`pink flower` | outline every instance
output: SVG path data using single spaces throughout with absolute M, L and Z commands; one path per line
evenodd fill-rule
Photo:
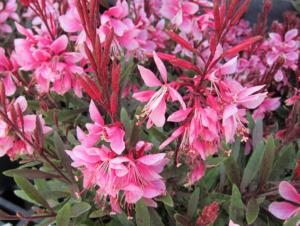
M 68 40 L 67 36 L 63 35 L 53 41 L 51 39 L 48 35 L 43 34 L 33 35 L 32 32 L 17 24 L 17 28 L 19 32 L 27 37 L 26 39 L 15 39 L 15 53 L 14 53 L 17 63 L 21 66 L 21 70 L 28 71 L 33 71 L 37 84 L 38 90 L 42 93 L 49 92 L 50 90 L 62 95 L 72 88 L 77 96 L 82 96 L 81 90 L 75 74 L 83 74 L 84 72 L 83 68 L 77 65 L 81 60 L 82 58 L 81 54 L 73 52 L 67 52 Z
M 281 197 L 290 202 L 283 201 L 281 202 L 272 202 L 270 206 L 269 207 L 269 211 L 276 217 L 283 220 L 286 220 L 290 218 L 296 214 L 299 213 L 300 209 L 300 195 L 293 186 L 289 183 L 285 181 L 282 181 L 279 185 L 279 193 Z M 291 201 L 292 202 L 294 203 L 292 205 Z M 299 205 L 294 205 L 297 204 Z
M 296 29 L 292 29 L 285 33 L 284 37 L 282 38 L 280 34 L 276 33 L 271 33 L 269 34 L 270 38 L 267 44 L 271 50 L 267 53 L 266 58 L 267 62 L 270 66 L 273 65 L 280 56 L 285 60 L 284 67 L 286 68 L 290 68 L 296 71 L 299 54 L 299 43 L 296 39 L 298 35 L 298 30 Z
M 151 90 L 139 92 L 134 94 L 133 97 L 138 100 L 142 102 L 148 101 L 141 114 L 136 117 L 143 118 L 148 117 L 149 119 L 147 124 L 147 128 L 150 128 L 153 124 L 158 127 L 162 127 L 165 123 L 165 115 L 167 107 L 166 102 L 167 98 L 170 97 L 172 101 L 179 101 L 183 109 L 186 109 L 186 106 L 181 96 L 176 89 L 175 90 L 167 80 L 167 72 L 165 66 L 161 60 L 154 51 L 153 53 L 154 61 L 159 71 L 163 81 L 163 84 L 158 80 L 152 71 L 139 65 L 138 68 L 142 78 L 147 86 L 152 87 L 161 87 L 157 92 Z
M 14 63 L 14 62 L 9 59 L 5 56 L 5 52 L 3 48 L 0 48 L 0 74 L 3 75 L 3 81 L 2 79 L 5 88 L 5 92 L 6 96 L 10 96 L 14 94 L 16 90 L 16 82 L 14 78 L 13 74 L 16 70 Z
M 199 8 L 199 6 L 195 3 L 189 1 L 173 0 L 163 0 L 162 3 L 162 7 L 160 11 L 160 12 L 165 18 L 170 19 L 172 23 L 178 26 L 179 26 L 183 23 L 187 16 L 193 15 L 197 13 Z
M 11 19 L 15 21 L 19 21 L 19 17 L 16 12 L 17 8 L 17 5 L 16 0 L 8 0 L 4 2 L 0 2 L 0 32 L 7 33 L 13 32 L 11 26 L 7 24 L 8 19 Z
M 125 147 L 124 137 L 125 133 L 120 127 L 120 123 L 117 122 L 111 125 L 106 125 L 104 124 L 104 120 L 101 115 L 93 101 L 91 101 L 89 109 L 90 116 L 94 123 L 92 124 L 90 123 L 86 124 L 89 133 L 85 134 L 78 126 L 77 131 L 77 135 L 79 140 L 83 145 L 87 147 L 91 147 L 95 144 L 102 138 L 107 142 L 109 142 L 112 149 L 115 153 L 120 154 L 124 151 Z
M 159 174 L 161 173 L 168 161 L 163 153 L 155 154 L 144 154 L 152 148 L 152 144 L 140 140 L 133 149 L 129 150 L 128 154 L 122 156 L 118 156 L 108 148 L 103 145 L 99 148 L 80 146 L 82 145 L 77 146 L 71 151 L 66 151 L 73 161 L 72 166 L 81 170 L 84 178 L 84 187 L 89 188 L 97 185 L 99 188 L 97 192 L 97 199 L 102 206 L 101 200 L 105 201 L 105 197 L 109 195 L 113 213 L 114 212 L 121 212 L 121 210 L 118 199 L 119 193 L 123 191 L 125 198 L 125 203 L 129 205 L 134 204 L 143 198 L 148 205 L 152 206 L 156 206 L 156 204 L 152 199 L 158 196 L 165 194 L 166 188 L 161 176 Z
M 258 108 L 254 111 L 253 115 L 253 119 L 256 120 L 259 118 L 263 119 L 265 115 L 265 113 L 274 111 L 278 108 L 280 107 L 280 98 L 266 98 Z
M 13 131 L 10 124 L 7 124 L 5 120 L 0 120 L 0 142 L 1 140 L 0 157 L 1 157 L 7 154 L 11 159 L 16 159 L 19 155 L 26 154 L 32 154 L 34 150 L 32 146 L 17 133 L 10 132 Z M 6 108 L 8 109 L 7 115 L 10 120 L 14 122 L 12 111 L 12 107 L 14 107 L 16 112 L 19 107 L 21 113 L 25 115 L 20 116 L 19 113 L 14 126 L 18 128 L 31 143 L 33 140 L 34 131 L 36 127 L 36 115 L 26 115 L 24 113 L 27 108 L 27 103 L 26 99 L 22 96 L 20 96 L 14 101 L 8 104 Z M 45 126 L 45 122 L 40 114 L 39 118 L 42 125 L 42 129 L 44 134 L 49 133 L 52 129 L 49 127 Z
M 239 128 L 240 131 L 243 136 L 245 135 L 243 134 L 246 130 L 243 125 L 243 122 L 246 122 L 244 118 L 245 114 L 245 109 L 255 109 L 263 102 L 267 95 L 267 92 L 263 93 L 253 94 L 255 93 L 263 88 L 265 86 L 256 86 L 248 88 L 247 87 L 243 87 L 237 82 L 233 80 L 226 80 L 225 83 L 225 87 L 229 89 L 229 91 L 224 93 L 224 99 L 228 101 L 228 105 L 224 108 L 222 125 L 223 125 L 226 142 L 230 143 L 234 141 L 234 137 L 237 129 Z

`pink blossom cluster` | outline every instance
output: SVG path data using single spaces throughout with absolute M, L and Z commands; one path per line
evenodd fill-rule
M 5 107 L 6 111 L 6 116 L 1 113 L 0 128 L 0 157 L 7 155 L 13 160 L 17 158 L 21 155 L 32 155 L 35 149 L 32 143 L 37 122 L 36 121 L 38 116 L 41 123 L 42 131 L 45 135 L 52 130 L 49 126 L 45 126 L 45 122 L 41 115 L 25 114 L 28 105 L 25 97 L 21 96 L 15 100 L 7 103 Z
M 85 190 L 96 187 L 97 191 L 97 201 L 100 205 L 104 205 L 108 196 L 112 208 L 112 212 L 122 213 L 121 207 L 126 207 L 129 211 L 132 205 L 143 198 L 146 204 L 150 206 L 156 207 L 156 202 L 152 199 L 165 194 L 166 188 L 163 180 L 160 175 L 168 161 L 165 153 L 151 154 L 145 154 L 152 149 L 152 144 L 144 141 L 139 141 L 134 147 L 125 149 L 124 136 L 125 133 L 118 124 L 104 125 L 104 121 L 95 104 L 91 101 L 90 108 L 90 117 L 95 122 L 86 124 L 89 133 L 85 135 L 81 129 L 77 128 L 77 135 L 81 143 L 72 150 L 67 152 L 73 161 L 72 166 L 80 169 L 83 175 L 83 182 Z M 102 141 L 110 143 L 110 147 L 103 145 L 95 145 Z
M 7 23 L 9 19 L 10 20 L 15 21 L 19 21 L 19 17 L 16 11 L 17 9 L 17 5 L 16 0 L 7 0 L 9 1 L 4 1 L 0 2 L 0 32 L 1 36 L 4 36 L 4 34 L 11 33 L 12 31 L 12 27 Z
M 26 38 L 19 38 L 14 40 L 15 48 L 13 55 L 19 67 L 19 70 L 32 73 L 32 83 L 37 85 L 37 88 L 40 93 L 46 93 L 53 91 L 62 95 L 68 91 L 73 90 L 77 96 L 81 96 L 81 89 L 77 77 L 78 76 L 84 74 L 84 69 L 79 65 L 82 58 L 82 54 L 75 52 L 68 52 L 67 49 L 69 41 L 67 35 L 62 35 L 53 41 L 51 37 L 47 32 L 38 29 L 36 34 L 32 31 L 16 23 L 17 30 Z

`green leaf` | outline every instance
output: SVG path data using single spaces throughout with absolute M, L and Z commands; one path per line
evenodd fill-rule
M 294 8 L 295 8 L 299 15 L 300 11 L 300 1 L 298 0 L 291 0 L 291 4 L 292 3 Z
M 24 177 L 28 179 L 36 179 L 40 178 L 47 179 L 55 178 L 59 178 L 59 176 L 55 174 L 48 173 L 41 171 L 33 169 L 11 169 L 13 170 L 8 170 L 3 172 L 4 175 L 7 176 L 11 177 L 18 176 Z
M 237 223 L 242 223 L 244 218 L 244 205 L 241 198 L 241 194 L 237 186 L 235 185 L 233 185 L 232 189 L 232 193 L 230 201 L 229 212 L 230 219 Z
M 296 158 L 296 154 L 294 149 L 294 145 L 293 144 L 289 144 L 283 148 L 277 156 L 277 160 L 275 161 L 274 166 L 272 172 L 270 176 L 270 179 L 275 180 L 279 179 L 286 169 L 291 169 L 290 164 L 294 162 Z
M 149 208 L 150 219 L 151 225 L 152 226 L 164 226 L 163 222 L 162 222 L 161 218 L 155 209 L 151 208 Z
M 262 162 L 259 173 L 259 183 L 260 187 L 262 187 L 268 179 L 271 173 L 275 156 L 275 148 L 276 148 L 273 136 L 270 136 L 267 141 L 266 144 L 265 150 Z
M 252 198 L 251 198 L 248 203 L 247 205 L 246 218 L 248 224 L 250 224 L 254 223 L 254 222 L 258 216 L 259 212 L 259 204 L 258 204 L 256 199 Z
M 137 226 L 151 226 L 150 223 L 150 217 L 148 209 L 143 200 L 141 200 L 136 204 L 135 208 L 136 214 L 136 222 Z
M 162 202 L 166 205 L 172 207 L 174 207 L 174 203 L 172 198 L 169 194 L 165 196 L 163 196 L 156 198 L 157 201 L 161 201 Z
M 89 216 L 89 218 L 99 218 L 109 215 L 109 212 L 107 212 L 104 210 L 98 209 L 100 210 L 96 210 L 92 212 Z
M 129 138 L 130 138 L 133 126 L 132 122 L 125 108 L 124 107 L 121 109 L 120 116 L 121 122 L 122 122 L 125 128 L 126 133 L 126 137 Z
M 184 216 L 180 214 L 175 214 L 174 217 L 176 221 L 176 225 L 188 226 L 192 226 L 191 225 L 188 219 Z
M 43 197 L 30 182 L 26 179 L 19 176 L 15 176 L 14 179 L 16 183 L 26 194 L 29 198 L 45 207 L 45 208 L 50 209 L 52 209 L 51 208 L 47 202 Z
M 54 141 L 55 149 L 58 156 L 60 160 L 62 165 L 63 165 L 72 181 L 74 180 L 74 176 L 72 171 L 71 162 L 72 162 L 69 156 L 66 154 L 64 145 L 63 141 L 57 132 L 55 132 L 53 137 Z
M 187 216 L 191 219 L 192 219 L 196 211 L 198 204 L 199 200 L 200 190 L 199 188 L 196 188 L 193 193 L 192 193 L 188 202 L 187 212 Z
M 83 214 L 90 210 L 91 207 L 90 204 L 89 204 L 85 202 L 81 202 L 79 203 L 75 203 L 71 208 L 71 217 L 78 217 Z
M 297 224 L 300 220 L 300 214 L 298 214 L 289 219 L 284 222 L 283 226 L 296 226 Z
M 256 149 L 259 144 L 260 144 L 263 139 L 263 121 L 262 119 L 258 119 L 255 124 L 255 126 L 252 132 L 252 141 L 253 149 Z
M 233 185 L 234 184 L 239 185 L 241 181 L 241 174 L 240 169 L 235 159 L 231 156 L 224 162 L 224 166 L 226 174 Z
M 244 191 L 245 189 L 251 182 L 256 176 L 260 168 L 261 163 L 264 155 L 264 144 L 263 139 L 260 143 L 253 151 L 245 169 L 244 172 L 242 179 L 241 186 L 241 190 Z
M 66 203 L 58 212 L 56 218 L 56 225 L 59 226 L 69 226 L 71 217 L 71 208 L 70 203 Z

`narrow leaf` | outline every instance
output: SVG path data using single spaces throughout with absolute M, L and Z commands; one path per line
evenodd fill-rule
M 247 205 L 246 218 L 248 224 L 250 224 L 254 223 L 254 222 L 258 216 L 259 212 L 259 204 L 258 204 L 256 199 L 252 198 L 251 198 L 248 203 Z
M 264 147 L 264 143 L 262 140 L 261 142 L 256 149 L 254 149 L 253 153 L 252 153 L 250 158 L 244 171 L 243 178 L 242 176 L 241 189 L 244 190 L 249 185 L 256 176 L 260 168 L 264 154 L 265 149 Z
M 199 188 L 196 188 L 193 193 L 192 193 L 188 202 L 187 212 L 187 216 L 191 219 L 192 219 L 196 211 L 198 204 L 199 200 L 200 190 Z
M 268 179 L 272 170 L 274 160 L 275 156 L 275 148 L 276 148 L 273 136 L 270 136 L 267 141 L 265 150 L 262 162 L 259 173 L 259 183 L 260 187 L 262 187 Z
M 148 209 L 143 200 L 141 200 L 136 204 L 135 208 L 136 214 L 136 222 L 137 226 L 151 226 L 150 221 L 150 217 Z
M 233 185 L 232 189 L 232 193 L 230 201 L 229 211 L 229 215 L 230 219 L 237 223 L 242 223 L 244 218 L 244 205 L 241 198 L 241 194 L 237 186 L 235 185 Z
M 230 181 L 234 184 L 239 185 L 241 181 L 241 174 L 240 169 L 237 163 L 231 155 L 224 163 L 225 171 Z
M 70 224 L 71 212 L 71 208 L 70 203 L 66 203 L 58 212 L 56 218 L 56 225 L 59 226 L 69 226 Z
M 47 202 L 43 197 L 30 182 L 26 179 L 22 177 L 18 176 L 14 176 L 14 179 L 17 185 L 27 194 L 29 198 L 40 204 L 46 208 L 48 209 L 52 209 L 51 208 Z
M 47 179 L 55 178 L 59 178 L 59 176 L 55 174 L 49 173 L 48 173 L 41 171 L 33 169 L 11 169 L 13 170 L 8 170 L 3 172 L 4 175 L 7 176 L 12 177 L 16 176 L 20 176 L 24 177 L 28 179 L 36 179 L 40 178 Z

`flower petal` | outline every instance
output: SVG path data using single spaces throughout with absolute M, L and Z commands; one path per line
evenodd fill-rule
M 145 84 L 146 85 L 150 87 L 161 86 L 162 84 L 156 77 L 153 72 L 146 68 L 142 66 L 138 65 L 138 68 L 142 78 Z

